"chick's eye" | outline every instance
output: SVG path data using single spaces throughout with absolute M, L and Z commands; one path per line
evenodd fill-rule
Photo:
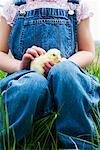
M 53 56 L 56 56 L 54 53 Z

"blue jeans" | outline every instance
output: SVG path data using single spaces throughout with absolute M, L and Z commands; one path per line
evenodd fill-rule
M 91 104 L 93 107 L 98 105 L 100 90 L 100 85 L 90 76 L 82 69 L 70 61 L 68 59 L 67 61 L 57 64 L 51 69 L 48 75 L 47 79 L 35 72 L 27 73 L 20 77 L 16 80 L 9 81 L 7 89 L 2 93 L 3 101 L 7 106 L 9 121 L 9 127 L 12 139 L 12 129 L 14 129 L 17 141 L 18 141 L 29 134 L 31 134 L 32 126 L 36 117 L 40 118 L 52 112 L 57 112 L 58 115 L 54 125 L 55 129 L 57 135 L 58 143 L 60 143 L 60 148 L 75 148 L 74 144 L 70 138 L 66 137 L 66 135 L 76 137 L 88 134 L 92 136 L 96 133 L 95 132 L 92 120 L 90 116 L 91 108 Z M 81 141 L 75 140 L 76 143 L 79 149 L 85 148 L 92 149 L 92 145 L 82 143 Z M 97 93 L 99 89 L 99 94 Z

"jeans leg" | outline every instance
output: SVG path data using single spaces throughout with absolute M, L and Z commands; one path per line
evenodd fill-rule
M 17 80 L 10 81 L 10 82 L 7 89 L 2 93 L 2 98 L 5 105 L 6 110 L 8 114 L 9 122 L 9 128 L 11 136 L 12 139 L 12 130 L 13 128 L 16 136 L 16 139 L 17 141 L 21 139 L 25 136 L 29 134 L 31 132 L 33 121 L 32 123 L 32 118 L 34 122 L 34 118 L 37 117 L 45 115 L 45 113 L 49 113 L 51 110 L 50 95 L 48 87 L 48 83 L 46 79 L 42 76 L 36 73 L 29 73 L 25 75 L 24 75 Z M 37 115 L 36 113 L 37 111 Z
M 55 65 L 50 71 L 48 77 L 50 92 L 51 90 L 54 106 L 55 106 L 54 110 L 58 112 L 58 116 L 55 124 L 56 128 L 56 131 L 58 135 L 58 141 L 61 143 L 62 147 L 60 148 L 75 148 L 75 144 L 66 136 L 65 135 L 71 136 L 75 137 L 88 134 L 91 136 L 94 134 L 94 128 L 92 120 L 90 118 L 90 113 L 89 115 L 90 109 L 91 109 L 90 104 L 92 104 L 92 101 L 89 93 L 91 90 L 92 89 L 91 80 L 90 76 L 87 75 L 80 71 L 80 69 L 74 64 L 70 61 L 68 60 L 65 62 L 63 62 Z M 84 149 L 85 147 L 88 148 L 90 150 L 91 148 L 91 146 L 89 144 L 81 144 L 83 143 L 76 140 L 75 139 L 76 144 L 80 147 L 77 148 L 81 149 L 83 148 L 82 146 L 84 145 Z M 99 101 L 94 101 L 95 104 L 99 103 L 97 102 Z

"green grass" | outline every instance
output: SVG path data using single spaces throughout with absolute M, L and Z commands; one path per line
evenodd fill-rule
M 4 78 L 6 75 L 6 73 L 0 70 L 0 79 Z
M 16 140 L 14 130 L 13 131 L 14 142 L 11 146 L 10 141 L 8 125 L 9 127 L 9 120 L 7 115 L 4 110 L 4 106 L 0 103 L 1 108 L 3 113 L 3 119 L 4 125 L 6 129 L 7 139 L 7 146 L 5 143 L 5 139 L 3 136 L 4 150 L 31 150 L 29 149 L 36 150 L 46 150 L 48 146 L 48 142 L 51 150 L 55 150 L 57 149 L 56 138 L 53 133 L 54 133 L 53 128 L 54 121 L 56 120 L 58 114 L 54 113 L 51 114 L 41 119 L 36 121 L 33 128 L 32 133 L 29 137 L 26 138 L 22 141 L 17 144 L 16 145 Z M 100 114 L 99 109 L 100 111 L 100 105 L 98 109 L 94 109 L 96 108 L 92 107 L 92 114 L 94 115 L 90 117 L 93 119 L 93 120 L 95 128 L 96 133 L 95 137 L 93 137 L 91 141 L 90 140 L 90 144 L 94 146 L 95 144 L 94 140 L 95 141 L 97 146 L 99 150 L 100 148 Z M 100 50 L 97 46 L 97 50 L 96 53 L 97 53 L 95 61 L 89 66 L 86 69 L 87 71 L 96 76 L 99 80 L 100 82 Z M 89 143 L 89 142 L 81 139 L 81 137 L 70 137 L 67 135 L 62 134 L 64 135 L 62 136 L 69 137 L 70 139 L 74 144 L 76 148 L 77 149 L 78 149 L 77 144 L 76 146 L 75 140 L 79 140 L 85 143 Z M 4 76 L 5 78 L 6 73 L 0 71 L 0 78 L 1 80 Z M 0 102 L 2 102 L 2 100 L 0 100 Z M 61 134 L 63 133 L 59 133 L 57 134 Z M 95 117 L 95 122 L 94 120 Z M 85 135 L 88 136 L 90 135 Z M 83 148 L 84 150 L 84 147 Z

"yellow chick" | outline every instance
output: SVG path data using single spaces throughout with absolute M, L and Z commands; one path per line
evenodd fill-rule
M 62 59 L 60 53 L 61 52 L 57 49 L 51 49 L 49 50 L 48 50 L 46 54 L 42 55 L 37 58 L 36 58 L 31 62 L 30 69 L 33 70 L 34 70 L 40 74 L 44 75 L 45 77 L 45 72 L 43 68 L 44 67 L 44 63 L 47 61 L 51 61 L 55 64 L 60 62 Z

